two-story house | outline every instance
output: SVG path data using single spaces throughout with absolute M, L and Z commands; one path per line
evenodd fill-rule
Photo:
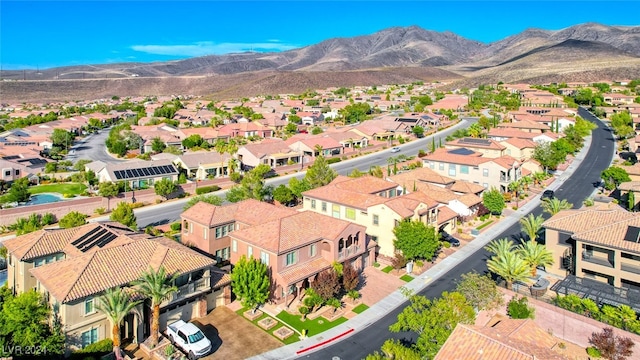
M 60 322 L 66 337 L 68 350 L 77 349 L 110 337 L 112 328 L 106 316 L 96 308 L 99 296 L 109 289 L 116 287 L 124 288 L 133 298 L 142 299 L 132 284 L 151 268 L 156 270 L 163 266 L 169 274 L 178 274 L 174 284 L 179 290 L 161 304 L 160 329 L 166 328 L 167 323 L 180 319 L 187 321 L 204 315 L 217 306 L 230 301 L 230 277 L 215 267 L 215 261 L 170 239 L 135 232 L 117 223 L 93 223 L 69 229 L 44 229 L 8 240 L 4 244 L 8 251 L 8 286 L 16 293 L 34 290 L 41 292 L 53 310 L 53 314 Z M 147 300 L 136 307 L 136 311 L 125 318 L 122 328 L 122 338 L 141 342 L 150 333 L 151 303 Z
M 272 284 L 272 301 L 288 306 L 295 298 L 299 298 L 301 290 L 309 286 L 319 273 L 332 267 L 332 262 L 349 263 L 359 270 L 374 263 L 375 243 L 369 242 L 365 234 L 366 228 L 351 222 L 309 211 L 295 212 L 292 214 L 286 215 L 258 225 L 231 232 L 231 262 L 235 263 L 243 256 L 259 259 L 269 267 Z
M 259 225 L 297 212 L 289 208 L 279 207 L 252 199 L 248 199 L 241 202 L 218 206 L 202 202 L 196 204 L 181 214 L 182 228 L 181 238 L 183 243 L 196 247 L 206 253 L 213 255 L 218 262 L 230 261 L 231 249 L 231 243 L 230 236 L 232 232 L 249 227 Z
M 496 158 L 506 155 L 505 152 L 506 148 L 495 140 L 480 138 L 465 137 L 445 142 L 445 148 L 450 149 L 466 148 L 482 154 L 482 156 L 489 158 Z
M 274 138 L 265 140 L 260 143 L 250 143 L 239 148 L 236 157 L 240 162 L 243 170 L 249 170 L 256 167 L 261 164 L 269 165 L 272 168 L 293 164 L 299 164 L 303 158 L 302 150 L 293 150 L 283 140 Z
M 464 180 L 482 185 L 486 188 L 496 188 L 503 192 L 507 191 L 510 183 L 522 178 L 522 163 L 510 156 L 503 156 L 496 158 L 488 158 L 480 156 L 481 154 L 465 148 L 450 149 L 441 148 L 423 158 L 424 167 L 428 167 L 441 175 L 456 179 Z
M 423 193 L 419 192 L 413 192 L 409 194 L 403 194 L 403 190 L 398 190 L 398 184 L 371 176 L 366 176 L 354 179 L 342 176 L 338 176 L 333 182 L 325 186 L 310 190 L 303 193 L 303 209 L 349 221 L 366 227 L 366 233 L 369 238 L 377 243 L 378 247 L 377 251 L 384 261 L 394 257 L 396 250 L 393 242 L 395 238 L 393 230 L 399 222 L 405 219 L 419 220 L 435 228 L 439 228 L 438 217 L 438 203 Z
M 617 287 L 640 290 L 640 214 L 629 212 L 614 204 L 609 204 L 598 207 L 575 210 L 563 210 L 543 223 L 545 231 L 546 246 L 553 254 L 554 264 L 546 268 L 548 272 L 563 276 L 570 274 L 580 278 L 586 278 L 596 280 Z

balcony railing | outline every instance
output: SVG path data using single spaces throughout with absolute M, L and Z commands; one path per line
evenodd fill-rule
M 611 268 L 615 267 L 614 266 L 614 264 L 608 260 L 609 259 L 594 256 L 590 254 L 584 253 L 583 253 L 582 257 L 583 261 L 603 266 Z
M 191 282 L 185 285 L 178 287 L 178 291 L 173 294 L 171 301 L 175 301 L 181 299 L 197 292 L 205 291 L 210 288 L 210 278 L 202 278 Z
M 360 247 L 355 245 L 353 245 L 351 246 L 346 248 L 339 251 L 339 259 L 341 259 L 352 255 L 357 253 L 360 249 Z

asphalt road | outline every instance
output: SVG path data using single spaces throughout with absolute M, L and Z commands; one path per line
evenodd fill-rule
M 612 133 L 598 120 L 593 115 L 579 108 L 580 116 L 597 124 L 598 128 L 593 131 L 592 142 L 585 159 L 575 171 L 555 193 L 556 197 L 567 200 L 577 208 L 581 207 L 583 200 L 590 196 L 594 190 L 594 183 L 600 180 L 599 174 L 609 166 L 614 149 L 614 144 Z M 362 331 L 331 346 L 305 356 L 306 359 L 361 359 L 379 349 L 386 339 L 393 338 L 413 343 L 415 339 L 414 333 L 392 333 L 388 330 L 390 325 L 396 322 L 398 315 L 408 303 L 405 303 L 376 322 L 372 324 L 369 330 Z M 480 249 L 466 260 L 435 281 L 419 293 L 429 298 L 436 298 L 445 291 L 452 291 L 461 275 L 473 271 L 480 273 L 487 273 L 486 259 L 490 256 L 484 249 Z M 516 240 L 521 237 L 520 224 L 516 223 L 500 234 L 497 238 L 508 237 Z M 542 214 L 546 218 L 550 217 L 538 207 L 532 212 L 536 215 Z
M 70 153 L 66 158 L 67 159 L 73 161 L 74 163 L 81 159 L 86 159 L 94 161 L 101 161 L 107 163 L 115 163 L 124 161 L 111 156 L 107 152 L 105 142 L 109 134 L 109 128 L 100 130 L 100 133 L 96 133 L 89 135 L 86 137 L 78 140 L 74 146 L 72 146 Z
M 445 143 L 445 138 L 458 129 L 465 128 L 477 121 L 477 118 L 464 118 L 456 125 L 432 135 L 401 145 L 396 144 L 401 150 L 400 152 L 392 153 L 390 148 L 378 152 L 333 164 L 330 166 L 342 175 L 346 175 L 357 169 L 366 172 L 372 167 L 378 165 L 384 168 L 388 165 L 387 160 L 390 157 L 402 154 L 408 156 L 416 156 L 420 149 L 428 151 L 434 139 L 437 145 L 440 140 Z M 155 226 L 170 223 L 179 220 L 184 206 L 188 199 L 184 199 L 156 206 L 142 208 L 135 211 L 138 226 L 141 228 L 151 225 Z M 305 172 L 298 172 L 298 173 L 281 176 L 267 180 L 266 183 L 275 187 L 281 184 L 288 184 L 289 179 L 293 177 L 301 178 L 305 176 Z M 226 191 L 225 190 L 214 193 L 224 199 L 226 195 Z M 103 130 L 99 136 L 104 136 L 105 131 Z

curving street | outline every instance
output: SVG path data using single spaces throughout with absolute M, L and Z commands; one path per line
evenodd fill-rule
M 571 176 L 564 181 L 555 191 L 556 197 L 566 199 L 577 208 L 581 207 L 582 201 L 594 192 L 594 183 L 600 179 L 599 173 L 610 165 L 615 146 L 612 134 L 606 126 L 591 114 L 579 107 L 579 115 L 588 120 L 597 124 L 598 128 L 593 131 L 590 147 L 584 159 Z M 406 302 L 369 326 L 366 330 L 357 333 L 339 342 L 303 357 L 309 359 L 361 359 L 379 349 L 385 340 L 391 338 L 413 341 L 412 333 L 391 333 L 388 329 L 391 324 L 395 323 L 397 316 L 408 303 Z M 472 271 L 483 273 L 487 272 L 486 261 L 489 255 L 482 247 L 467 259 L 449 270 L 419 293 L 429 298 L 435 298 L 445 291 L 452 291 L 462 274 Z M 520 226 L 517 222 L 501 233 L 495 238 L 510 237 L 520 238 Z M 537 215 L 542 214 L 542 207 L 538 206 L 531 212 Z M 544 218 L 550 217 L 545 213 Z M 528 215 L 524 212 L 522 216 Z
M 126 161 L 112 156 L 107 153 L 105 142 L 109 134 L 109 128 L 100 130 L 100 132 L 91 134 L 84 138 L 78 140 L 70 149 L 75 152 L 69 154 L 66 159 L 73 161 L 74 163 L 82 159 L 86 159 L 94 161 L 101 161 L 107 163 L 116 163 Z

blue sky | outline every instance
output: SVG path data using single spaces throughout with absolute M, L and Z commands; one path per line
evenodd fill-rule
M 417 25 L 429 30 L 450 31 L 467 38 L 485 42 L 496 41 L 532 27 L 554 30 L 585 22 L 597 22 L 609 25 L 640 25 L 640 1 L 503 1 L 336 1 L 168 1 L 34 1 L 0 0 L 0 63 L 3 69 L 47 68 L 67 65 L 162 61 L 214 54 L 248 51 L 281 51 L 313 44 L 329 38 L 365 35 L 390 27 Z

